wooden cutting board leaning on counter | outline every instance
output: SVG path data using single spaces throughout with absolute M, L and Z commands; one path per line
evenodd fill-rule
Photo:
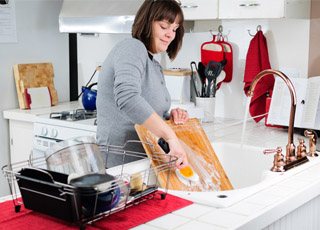
M 27 94 L 28 90 L 36 88 L 45 87 L 49 88 L 50 98 L 47 100 L 51 99 L 50 105 L 48 101 L 46 103 L 42 103 L 42 105 L 47 106 L 58 104 L 58 97 L 56 89 L 54 87 L 54 80 L 53 82 L 54 74 L 53 67 L 52 63 L 34 63 L 32 64 L 18 64 L 13 66 L 15 80 L 17 93 L 19 104 L 20 109 L 26 109 L 30 108 L 30 103 L 33 102 L 28 102 L 28 98 Z M 48 98 L 47 93 L 46 94 L 46 98 Z M 40 90 L 37 91 L 40 92 Z

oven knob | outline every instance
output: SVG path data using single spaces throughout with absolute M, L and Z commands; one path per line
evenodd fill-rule
M 52 129 L 51 133 L 51 137 L 57 137 L 58 133 L 59 132 L 55 129 Z
M 45 136 L 48 134 L 48 129 L 46 127 L 42 127 L 41 133 L 44 137 Z

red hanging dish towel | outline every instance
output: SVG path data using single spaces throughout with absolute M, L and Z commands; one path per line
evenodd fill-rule
M 246 62 L 244 78 L 245 85 L 244 86 L 244 91 L 246 94 L 250 87 L 252 81 L 258 73 L 262 71 L 267 69 L 271 69 L 268 52 L 267 43 L 266 39 L 261 30 L 257 32 L 257 33 L 251 41 L 249 47 L 247 55 Z M 264 76 L 257 84 L 254 90 L 254 95 L 251 100 L 250 104 L 250 108 L 249 110 L 252 117 L 264 114 L 265 112 L 267 95 L 267 91 L 272 90 L 274 85 L 274 77 L 271 73 L 270 75 Z M 258 122 L 265 117 L 261 116 L 253 119 Z

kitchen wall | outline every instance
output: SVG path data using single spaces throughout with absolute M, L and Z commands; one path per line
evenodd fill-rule
M 165 68 L 177 67 L 190 68 L 190 61 L 200 62 L 200 48 L 202 43 L 212 40 L 212 36 L 208 30 L 212 30 L 216 35 L 219 24 L 223 26 L 223 33 L 228 35 L 228 40 L 232 43 L 234 54 L 234 66 L 233 79 L 231 83 L 223 84 L 216 96 L 216 116 L 242 119 L 244 115 L 245 105 L 247 99 L 243 92 L 243 79 L 246 56 L 250 41 L 252 38 L 248 33 L 248 29 L 253 34 L 255 34 L 257 26 L 261 25 L 268 42 L 269 56 L 272 68 L 282 70 L 289 76 L 308 77 L 309 39 L 310 19 L 274 19 L 270 20 L 264 19 L 262 20 L 226 20 L 196 21 L 194 31 L 185 35 L 182 49 L 176 59 L 172 63 L 164 54 L 155 56 Z M 97 37 L 92 37 L 78 36 L 79 86 L 85 85 L 91 76 L 96 66 L 102 63 L 112 47 L 120 40 L 131 36 L 128 34 L 102 34 Z
M 12 66 L 16 64 L 25 63 L 29 63 L 52 62 L 55 74 L 54 84 L 58 92 L 59 101 L 69 101 L 69 90 L 68 35 L 59 33 L 58 26 L 58 16 L 60 11 L 62 0 L 15 0 L 17 35 L 17 43 L 0 43 L 0 76 L 1 80 L 0 87 L 0 96 L 1 100 L 0 107 L 1 115 L 3 110 L 19 108 Z M 0 125 L 1 129 L 0 138 L 0 167 L 9 163 L 9 134 L 8 121 L 0 115 Z M 1 172 L 0 179 L 0 197 L 9 193 L 7 182 Z

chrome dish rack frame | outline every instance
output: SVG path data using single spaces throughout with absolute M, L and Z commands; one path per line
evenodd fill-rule
M 166 154 L 153 151 L 153 156 L 148 158 L 147 154 L 128 150 L 127 149 L 128 144 L 133 143 L 146 144 L 151 146 L 154 151 L 154 146 L 148 143 L 137 141 L 127 141 L 124 146 L 104 145 L 99 146 L 100 151 L 106 152 L 109 156 L 114 154 L 122 156 L 122 164 L 113 168 L 107 169 L 107 173 L 113 175 L 116 179 L 112 182 L 112 186 L 101 190 L 95 190 L 89 195 L 94 197 L 94 207 L 93 211 L 89 213 L 85 212 L 82 202 L 83 197 L 77 188 L 67 183 L 67 179 L 68 175 L 54 172 L 46 169 L 46 162 L 44 157 L 33 159 L 31 155 L 29 160 L 3 166 L 2 170 L 8 182 L 14 206 L 15 212 L 19 212 L 22 204 L 26 208 L 58 218 L 77 225 L 84 230 L 85 226 L 110 215 L 126 209 L 127 208 L 158 196 L 163 200 L 167 193 L 171 171 L 176 163 L 177 157 Z M 121 198 L 117 205 L 106 211 L 97 211 L 96 208 L 99 201 L 99 196 L 117 189 L 121 192 L 126 186 L 128 193 L 121 194 Z M 168 171 L 166 185 L 160 192 L 159 188 L 158 175 Z M 136 162 L 125 164 L 124 163 L 127 156 L 137 158 Z M 37 176 L 24 175 L 24 170 L 31 171 L 31 174 Z M 162 163 L 154 167 L 153 161 L 161 162 Z M 46 207 L 43 211 L 43 202 L 46 202 Z M 54 211 L 57 207 L 62 210 Z M 43 179 L 44 177 L 49 179 Z

